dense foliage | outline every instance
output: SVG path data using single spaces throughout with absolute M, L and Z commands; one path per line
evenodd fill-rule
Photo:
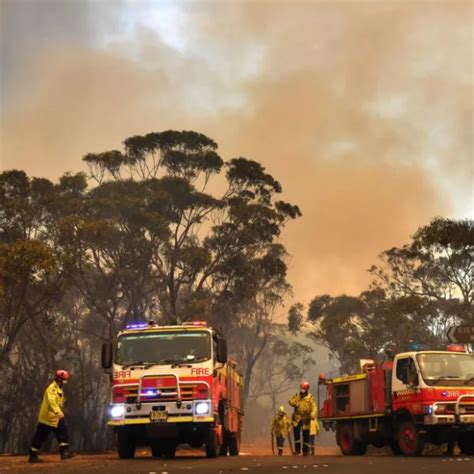
M 340 295 L 336 296 L 318 295 L 309 304 L 306 321 L 303 317 L 301 306 L 291 308 L 289 318 L 290 330 L 296 331 L 304 326 L 314 339 L 325 344 L 338 360 L 342 371 L 347 372 L 357 369 L 359 358 L 381 358 L 387 349 L 398 351 L 406 350 L 414 343 L 427 347 L 440 348 L 446 345 L 446 333 L 450 326 L 465 323 L 474 325 L 474 222 L 469 220 L 455 220 L 436 218 L 428 225 L 420 228 L 409 243 L 400 248 L 391 248 L 380 255 L 381 264 L 372 266 L 369 271 L 374 275 L 374 281 L 370 288 L 357 296 Z
M 108 393 L 108 380 L 99 367 L 100 343 L 113 338 L 126 323 L 151 319 L 161 323 L 175 323 L 195 319 L 207 319 L 229 337 L 231 351 L 237 354 L 249 388 L 256 363 L 275 333 L 274 315 L 290 288 L 286 275 L 286 251 L 278 241 L 281 230 L 287 222 L 300 216 L 299 207 L 280 200 L 281 186 L 259 163 L 241 157 L 226 162 L 218 155 L 216 143 L 205 135 L 190 131 L 166 131 L 125 139 L 124 149 L 88 154 L 83 158 L 89 173 L 65 174 L 55 183 L 42 178 L 32 178 L 17 169 L 0 173 L 0 360 L 3 382 L 0 392 L 0 451 L 23 451 L 28 448 L 41 396 L 53 370 L 58 367 L 69 369 L 73 376 L 67 388 L 70 425 L 75 448 L 83 450 L 104 450 L 108 442 L 104 414 Z

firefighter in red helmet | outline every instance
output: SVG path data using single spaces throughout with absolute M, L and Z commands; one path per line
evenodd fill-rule
M 313 450 L 310 444 L 310 436 L 311 422 L 316 420 L 317 407 L 314 399 L 311 393 L 309 393 L 310 384 L 306 381 L 305 381 L 300 384 L 300 392 L 295 394 L 289 401 L 290 406 L 294 407 L 293 419 L 293 428 L 295 444 L 295 454 L 301 454 L 301 430 L 303 437 L 303 455 L 306 456 L 310 454 Z
M 63 409 L 64 404 L 63 387 L 67 382 L 70 376 L 67 371 L 62 369 L 56 371 L 53 381 L 49 384 L 44 393 L 38 417 L 38 423 L 31 446 L 28 462 L 39 462 L 38 454 L 42 445 L 47 439 L 52 431 L 59 445 L 61 459 L 67 459 L 73 457 L 69 450 L 68 435 Z

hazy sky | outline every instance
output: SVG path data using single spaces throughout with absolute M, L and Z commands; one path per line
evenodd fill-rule
M 205 133 L 219 143 L 223 159 L 242 156 L 262 162 L 284 187 L 284 198 L 301 206 L 304 217 L 289 226 L 282 237 L 291 255 L 290 278 L 297 299 L 305 303 L 318 293 L 357 293 L 365 288 L 370 278 L 366 271 L 383 249 L 406 242 L 418 227 L 436 216 L 468 217 L 474 215 L 473 180 L 473 2 L 439 1 L 290 1 L 216 2 L 132 1 L 1 0 L 1 97 L 0 168 L 23 168 L 30 174 L 55 179 L 66 171 L 82 170 L 81 158 L 86 152 L 118 148 L 126 136 L 168 129 L 192 129 Z

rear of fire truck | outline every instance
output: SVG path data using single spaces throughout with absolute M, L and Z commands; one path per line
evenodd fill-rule
M 204 444 L 207 457 L 215 457 L 220 454 L 238 455 L 243 413 L 241 407 L 242 378 L 237 371 L 235 362 L 228 360 L 226 342 L 217 332 L 202 322 L 194 322 L 176 326 L 159 326 L 152 323 L 133 324 L 119 333 L 115 344 L 104 344 L 102 352 L 102 366 L 109 371 L 112 381 L 108 424 L 112 426 L 117 436 L 119 458 L 133 458 L 137 446 L 150 446 L 154 457 L 174 457 L 178 444 L 187 444 L 194 448 L 201 448 Z
M 466 352 L 462 345 L 447 351 L 416 351 L 398 354 L 392 359 L 379 364 L 371 362 L 363 366 L 363 373 L 330 379 L 320 378 L 320 385 L 326 386 L 326 399 L 323 404 L 320 418 L 325 429 L 336 431 L 336 440 L 344 455 L 363 455 L 370 444 L 376 447 L 390 446 L 395 454 L 416 456 L 422 453 L 426 443 L 439 444 L 457 442 L 462 453 L 474 455 L 474 355 Z

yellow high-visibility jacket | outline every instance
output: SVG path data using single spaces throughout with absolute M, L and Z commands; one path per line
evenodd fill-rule
M 54 427 L 57 427 L 63 414 L 62 408 L 64 404 L 64 400 L 62 388 L 54 380 L 47 388 L 44 393 L 40 409 L 38 420 L 40 423 Z
M 289 401 L 289 405 L 295 408 L 294 412 L 292 417 L 294 426 L 297 426 L 301 421 L 303 430 L 309 430 L 311 421 L 316 419 L 317 410 L 317 406 L 312 394 L 309 393 L 303 396 L 299 393 L 298 393 L 291 397 Z
M 271 428 L 272 432 L 276 436 L 281 436 L 285 438 L 288 437 L 290 428 L 291 427 L 291 423 L 290 419 L 286 413 L 282 414 L 283 415 L 276 414 L 273 419 Z
M 316 418 L 315 420 L 311 420 L 310 425 L 310 435 L 314 435 L 314 436 L 319 434 L 319 424 Z

